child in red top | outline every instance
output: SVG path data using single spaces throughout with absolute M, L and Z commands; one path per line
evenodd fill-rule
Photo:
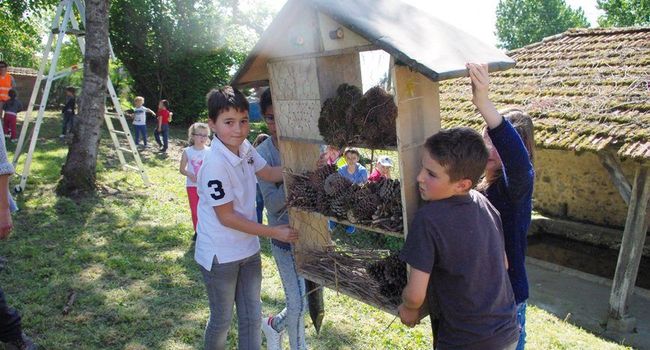
M 391 175 L 390 172 L 393 166 L 392 160 L 387 156 L 380 156 L 377 161 L 375 168 L 372 172 L 368 179 L 369 182 L 379 182 L 383 178 L 391 179 Z
M 157 143 L 161 148 L 160 149 L 161 152 L 166 152 L 168 147 L 169 125 L 171 114 L 168 109 L 169 108 L 169 104 L 167 100 L 161 100 L 158 105 L 157 122 L 157 127 L 154 132 L 154 136 Z M 160 137 L 162 133 L 162 143 Z

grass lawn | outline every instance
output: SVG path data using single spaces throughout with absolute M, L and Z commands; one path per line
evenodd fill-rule
M 54 190 L 68 147 L 58 139 L 59 121 L 55 114 L 48 114 L 39 140 L 26 190 L 16 198 L 21 209 L 14 217 L 15 231 L 8 241 L 0 243 L 0 254 L 9 260 L 0 277 L 0 282 L 11 304 L 22 312 L 24 330 L 46 349 L 201 349 L 203 329 L 209 313 L 207 298 L 199 270 L 193 259 L 192 228 L 183 179 L 177 170 L 186 130 L 179 128 L 172 129 L 169 155 L 159 155 L 152 147 L 141 153 L 153 186 L 144 187 L 137 173 L 121 171 L 108 136 L 102 137 L 98 168 L 98 180 L 101 190 L 97 197 L 80 201 L 55 197 Z M 326 290 L 326 317 L 319 335 L 308 322 L 307 340 L 312 349 L 427 349 L 431 343 L 430 326 L 428 321 L 413 329 L 404 327 L 392 316 L 330 290 Z M 623 347 L 599 338 L 534 307 L 528 307 L 529 349 L 618 349 Z M 274 313 L 282 309 L 284 298 L 280 281 L 267 241 L 263 239 L 263 275 L 262 296 L 264 313 Z M 68 315 L 62 313 L 71 292 L 76 298 Z M 231 331 L 230 347 L 236 350 L 236 338 Z M 9 154 L 13 155 L 14 144 L 8 144 Z M 150 145 L 154 144 L 150 125 Z M 17 170 L 22 171 L 23 156 Z

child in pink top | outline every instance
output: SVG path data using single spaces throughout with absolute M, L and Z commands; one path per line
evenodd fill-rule
M 186 177 L 186 186 L 191 212 L 194 231 L 194 240 L 196 239 L 197 211 L 197 206 L 199 199 L 197 192 L 197 175 L 200 168 L 203 163 L 204 157 L 208 154 L 210 139 L 210 130 L 207 124 L 203 123 L 193 123 L 188 130 L 188 138 L 189 146 L 184 149 L 182 155 L 180 163 L 179 172 Z

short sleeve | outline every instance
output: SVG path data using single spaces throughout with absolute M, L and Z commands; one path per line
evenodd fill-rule
M 261 156 L 255 148 L 251 147 L 251 155 L 253 159 L 253 164 L 255 168 L 255 173 L 256 173 L 261 170 L 267 165 L 267 161 Z
M 203 166 L 199 172 L 198 185 L 199 189 L 199 193 L 204 194 L 205 199 L 207 204 L 212 207 L 226 204 L 234 200 L 234 189 L 227 170 L 224 168 L 229 165 L 225 162 L 211 162 Z
M 431 226 L 427 221 L 423 211 L 419 210 L 416 214 L 401 252 L 399 256 L 400 259 L 414 268 L 423 272 L 431 273 L 433 269 L 435 257 L 435 245 L 434 238 Z

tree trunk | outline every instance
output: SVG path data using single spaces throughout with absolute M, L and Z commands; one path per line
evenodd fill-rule
M 66 161 L 62 169 L 62 177 L 59 182 L 57 190 L 59 195 L 72 196 L 88 195 L 95 193 L 96 167 L 101 125 L 104 121 L 105 105 L 105 97 L 107 93 L 107 83 L 109 52 L 109 37 L 108 26 L 109 0 L 86 0 L 86 16 L 85 35 L 86 41 L 82 92 L 79 101 L 79 110 L 74 122 L 72 139 Z

